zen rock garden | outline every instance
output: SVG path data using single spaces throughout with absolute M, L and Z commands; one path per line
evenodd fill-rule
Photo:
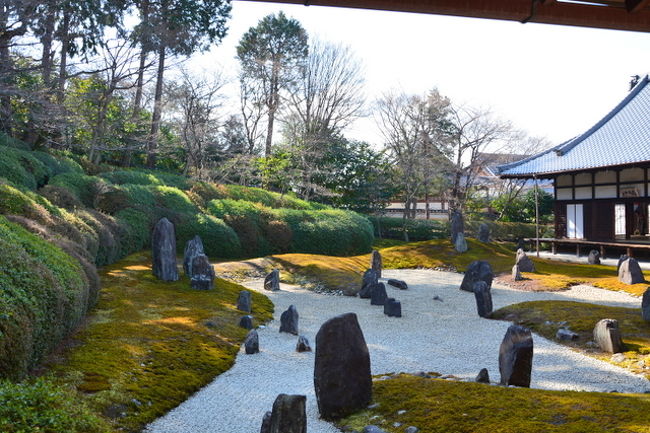
M 568 349 L 562 349 L 563 357 L 549 359 L 548 352 L 558 351 L 556 343 L 542 339 L 534 340 L 532 330 L 520 325 L 492 320 L 495 291 L 500 306 L 509 292 L 492 287 L 495 277 L 490 261 L 478 260 L 469 263 L 463 276 L 426 270 L 387 271 L 383 269 L 381 253 L 373 251 L 356 296 L 327 297 L 288 286 L 280 291 L 280 272 L 276 268 L 249 290 L 241 290 L 233 304 L 241 314 L 236 324 L 248 331 L 240 353 L 251 361 L 237 361 L 232 374 L 219 376 L 212 385 L 198 393 L 210 393 L 210 401 L 236 399 L 248 388 L 246 374 L 262 368 L 266 382 L 255 384 L 250 392 L 262 392 L 266 406 L 260 407 L 257 424 L 248 430 L 264 433 L 328 433 L 331 423 L 373 406 L 373 381 L 396 379 L 400 374 L 380 375 L 385 371 L 410 373 L 433 380 L 462 380 L 450 374 L 437 378 L 421 371 L 461 372 L 461 379 L 490 386 L 531 387 L 539 375 L 539 383 L 573 382 L 587 390 L 600 389 L 604 391 L 622 388 L 616 372 L 599 365 Z M 163 218 L 154 229 L 153 274 L 166 281 L 177 280 L 174 225 Z M 203 250 L 201 239 L 197 236 L 187 243 L 184 250 L 183 267 L 191 288 L 198 290 L 214 290 L 215 273 Z M 604 317 L 593 327 L 593 345 L 601 353 L 620 354 L 626 349 L 622 339 L 625 333 L 617 320 Z M 276 320 L 264 326 L 256 326 L 251 289 L 269 294 L 276 305 Z M 521 248 L 513 254 L 513 281 L 522 280 L 522 273 L 535 273 L 535 264 Z M 626 256 L 619 261 L 619 279 L 631 283 L 643 277 L 637 260 Z M 452 223 L 455 250 L 462 255 L 459 245 L 464 240 L 462 216 L 458 215 Z M 575 342 L 580 335 L 563 325 L 556 331 L 555 342 Z M 650 286 L 640 302 L 642 318 L 650 323 Z M 470 344 L 476 359 L 454 357 L 454 352 L 463 344 Z M 307 392 L 294 393 L 289 385 L 297 376 L 308 383 Z M 370 423 L 357 432 L 387 432 L 390 426 Z M 478 230 L 482 242 L 490 242 L 489 226 L 481 225 Z M 418 425 L 399 425 L 399 431 L 414 433 L 424 431 Z M 419 366 L 421 370 L 403 371 L 402 357 Z M 439 286 L 431 285 L 430 280 L 444 276 L 452 281 Z M 589 262 L 599 260 L 597 251 L 591 252 Z M 176 415 L 173 410 L 161 423 L 168 417 L 172 423 Z M 528 293 L 524 298 L 535 299 L 536 293 Z M 402 329 L 411 331 L 406 334 L 393 335 Z M 413 351 L 411 347 L 427 347 L 422 351 Z M 306 320 L 298 313 L 304 309 Z M 153 428 L 152 433 L 167 431 Z M 316 409 L 317 419 L 310 415 Z M 291 373 L 282 373 L 289 366 Z M 537 349 L 543 353 L 538 360 Z

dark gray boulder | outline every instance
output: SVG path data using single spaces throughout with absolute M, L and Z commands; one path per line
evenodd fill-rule
M 596 344 L 602 351 L 612 353 L 619 353 L 623 352 L 624 346 L 622 341 L 617 319 L 602 319 L 596 323 L 593 332 L 593 337 Z
M 618 279 L 625 284 L 633 284 L 644 283 L 645 279 L 641 269 L 636 259 L 629 257 L 621 263 L 618 272 Z
M 244 290 L 239 292 L 237 303 L 237 308 L 238 310 L 250 313 L 252 310 L 252 293 L 246 290 Z
M 299 352 L 311 352 L 312 350 L 308 340 L 306 336 L 302 335 L 300 335 L 296 346 L 296 351 Z
M 478 281 L 485 281 L 490 288 L 491 288 L 492 281 L 494 276 L 490 264 L 486 261 L 479 260 L 471 263 L 468 267 L 465 273 L 461 284 L 460 289 L 469 292 L 473 292 L 474 284 Z
M 568 329 L 564 328 L 560 328 L 556 333 L 556 339 L 566 341 L 573 341 L 578 340 L 579 336 L 578 334 Z
M 482 368 L 475 379 L 476 382 L 481 383 L 490 383 L 489 374 L 487 368 Z
M 642 317 L 644 321 L 646 321 L 650 322 L 650 287 L 648 288 L 647 288 L 643 295 L 642 300 Z
M 250 315 L 246 315 L 241 317 L 238 325 L 243 328 L 250 330 L 253 328 L 253 317 Z
M 389 279 L 386 283 L 401 290 L 406 290 L 409 288 L 408 287 L 407 283 L 402 280 L 393 279 Z
M 468 249 L 467 243 L 464 236 L 464 233 L 458 233 L 456 237 L 455 248 L 457 252 L 462 253 L 466 252 Z
M 341 418 L 367 407 L 371 400 L 372 388 L 372 383 L 369 351 L 355 313 L 347 313 L 330 319 L 323 324 L 316 336 L 315 362 L 314 369 L 314 385 L 319 411 L 322 418 L 328 420 Z
M 523 280 L 523 278 L 520 272 L 519 266 L 516 264 L 515 264 L 512 269 L 512 277 L 514 281 L 519 281 Z
M 491 293 L 491 289 L 485 281 L 477 281 L 474 285 L 473 289 L 475 297 L 477 308 L 478 315 L 481 317 L 488 318 L 490 317 L 493 309 L 493 306 Z
M 617 274 L 620 269 L 621 265 L 621 264 L 629 258 L 626 254 L 621 254 L 619 258 L 617 264 Z
M 371 294 L 371 289 L 373 285 L 378 283 L 378 276 L 375 270 L 371 269 L 367 269 L 364 274 L 362 281 L 362 287 L 359 293 L 359 297 L 362 298 L 369 299 Z
M 384 283 L 376 283 L 371 288 L 371 305 L 383 305 L 388 297 L 386 291 Z
M 588 259 L 588 263 L 593 265 L 597 265 L 601 264 L 600 257 L 600 252 L 597 250 L 593 249 L 589 251 Z
M 280 277 L 278 269 L 275 269 L 265 277 L 264 285 L 264 289 L 270 291 L 276 291 L 280 290 Z
M 302 395 L 295 395 L 279 394 L 273 405 L 269 433 L 307 433 L 306 408 L 306 396 Z
M 152 267 L 153 274 L 158 278 L 164 281 L 177 281 L 179 278 L 176 259 L 176 237 L 174 224 L 166 218 L 161 218 L 153 228 L 151 240 L 152 248 L 152 256 L 153 260 Z
M 512 385 L 522 387 L 530 387 L 532 365 L 533 353 L 533 341 L 531 333 L 529 329 L 519 325 L 511 325 L 508 329 L 500 346 L 499 355 L 499 367 L 502 385 Z
M 282 313 L 280 319 L 280 327 L 279 332 L 284 332 L 293 334 L 298 336 L 298 329 L 299 315 L 297 310 L 294 305 L 290 305 L 289 308 Z
M 245 353 L 248 354 L 252 354 L 259 353 L 259 338 L 258 334 L 256 330 L 251 330 L 247 335 L 244 341 Z
M 185 246 L 184 252 L 184 256 L 183 265 L 184 271 L 187 276 L 192 276 L 191 263 L 194 257 L 204 254 L 204 248 L 200 236 L 196 235 L 196 236 L 187 242 Z
M 215 274 L 214 269 L 205 253 L 192 258 L 191 267 L 192 272 L 190 280 L 191 286 L 192 288 L 202 290 L 208 290 L 213 289 L 214 285 Z
M 272 413 L 271 411 L 267 411 L 264 415 L 263 417 L 262 424 L 260 431 L 260 433 L 270 433 L 271 431 L 271 419 Z
M 402 317 L 401 310 L 401 303 L 393 298 L 388 298 L 384 305 L 384 314 L 390 317 Z
M 490 230 L 489 226 L 485 223 L 481 223 L 479 226 L 478 233 L 478 239 L 480 242 L 487 243 L 489 242 L 490 234 Z
M 382 259 L 381 255 L 378 250 L 373 250 L 371 254 L 371 269 L 375 271 L 379 279 L 382 275 Z
M 451 240 L 452 244 L 456 245 L 457 235 L 460 233 L 464 233 L 464 220 L 462 215 L 463 214 L 457 211 L 453 211 L 450 217 L 450 230 Z
M 516 254 L 516 264 L 519 268 L 520 272 L 535 272 L 535 268 L 534 264 L 530 258 L 526 254 L 523 249 L 519 248 Z
M 377 426 L 373 425 L 368 425 L 367 427 L 366 425 L 362 431 L 362 433 L 388 433 L 386 432 Z

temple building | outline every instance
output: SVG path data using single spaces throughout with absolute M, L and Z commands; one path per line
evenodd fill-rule
M 519 161 L 499 166 L 498 173 L 503 178 L 547 179 L 552 181 L 555 199 L 555 237 L 552 244 L 575 244 L 579 254 L 581 246 L 600 246 L 603 256 L 605 248 L 625 248 L 630 255 L 636 249 L 650 249 L 650 80 L 647 75 L 637 83 L 623 100 L 606 116 L 586 132 L 544 152 Z

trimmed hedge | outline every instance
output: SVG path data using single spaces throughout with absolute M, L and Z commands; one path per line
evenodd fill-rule
M 95 199 L 103 189 L 107 189 L 108 185 L 103 179 L 96 176 L 90 176 L 76 172 L 67 172 L 69 173 L 60 174 L 52 178 L 48 184 L 65 188 L 69 191 L 86 206 L 90 208 L 95 208 Z
M 115 185 L 122 185 L 126 184 L 137 185 L 162 186 L 169 186 L 181 189 L 189 189 L 191 182 L 188 178 L 178 175 L 167 173 L 139 169 L 141 170 L 116 170 L 103 173 L 100 176 Z
M 258 203 L 271 208 L 287 208 L 292 209 L 315 210 L 331 209 L 329 206 L 314 202 L 309 202 L 298 198 L 291 194 L 281 194 L 254 187 L 246 187 L 238 185 L 223 185 L 227 193 L 227 197 L 236 200 L 243 200 L 251 202 Z
M 485 222 L 489 226 L 491 238 L 496 240 L 511 241 L 516 241 L 522 238 L 531 238 L 536 237 L 536 228 L 535 224 L 504 222 L 480 221 L 470 221 L 465 224 L 466 232 L 473 237 L 478 237 L 478 229 L 481 223 Z M 553 237 L 554 229 L 552 225 L 540 225 L 540 237 Z
M 209 257 L 228 258 L 237 258 L 242 256 L 242 246 L 238 237 L 234 230 L 222 220 L 211 215 L 207 215 L 198 213 L 182 218 L 181 222 L 176 224 L 177 244 L 177 249 L 179 253 L 183 253 L 186 242 L 196 235 L 201 237 L 204 247 L 205 252 Z
M 73 328 L 77 326 L 87 311 L 94 297 L 79 263 L 56 246 L 27 231 L 19 225 L 9 222 L 4 216 L 0 216 L 0 250 L 4 251 L 0 256 L 0 347 L 0 371 L 3 377 L 19 379 L 30 369 L 36 367 L 46 354 L 58 344 Z

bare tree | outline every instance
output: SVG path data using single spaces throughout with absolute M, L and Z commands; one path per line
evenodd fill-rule
M 240 71 L 240 112 L 245 133 L 247 145 L 247 153 L 250 155 L 254 154 L 262 145 L 264 138 L 264 126 L 263 122 L 266 112 L 265 95 L 263 83 L 257 79 L 252 79 L 246 74 Z
M 451 103 L 435 89 L 423 96 L 391 93 L 386 95 L 377 103 L 377 123 L 384 137 L 385 145 L 389 150 L 399 174 L 405 207 L 404 218 L 415 215 L 409 211 L 413 206 L 413 213 L 418 198 L 429 195 L 433 186 L 442 182 L 450 164 L 447 158 L 449 142 L 447 131 L 447 119 Z
M 450 180 L 451 187 L 448 191 L 448 199 L 451 211 L 462 210 L 477 177 L 477 171 L 480 154 L 491 147 L 498 149 L 502 148 L 513 140 L 513 129 L 510 123 L 495 118 L 489 110 L 469 107 L 451 105 L 450 110 L 450 117 L 451 157 L 453 165 L 453 173 Z
M 168 99 L 172 101 L 177 115 L 176 126 L 186 155 L 185 174 L 191 174 L 200 179 L 205 179 L 209 177 L 207 171 L 211 153 L 220 153 L 218 133 L 220 124 L 219 109 L 222 105 L 222 96 L 220 92 L 226 82 L 220 73 L 208 78 L 193 75 L 185 69 L 181 69 L 181 80 L 179 84 L 172 84 L 167 88 Z

